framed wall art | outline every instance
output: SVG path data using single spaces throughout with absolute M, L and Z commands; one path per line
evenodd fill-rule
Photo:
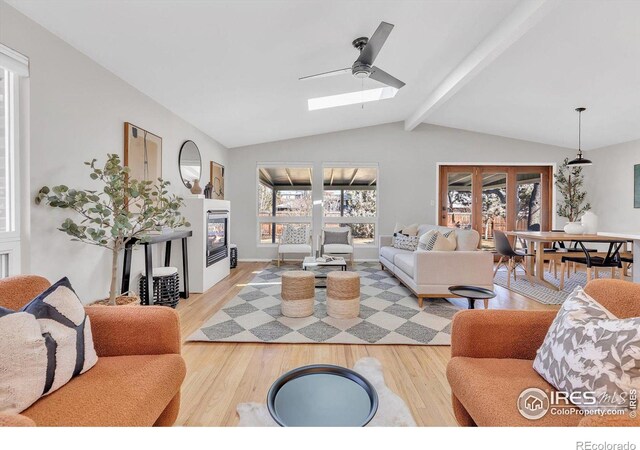
M 128 122 L 124 123 L 124 165 L 130 167 L 130 176 L 135 179 L 155 181 L 162 176 L 162 138 Z

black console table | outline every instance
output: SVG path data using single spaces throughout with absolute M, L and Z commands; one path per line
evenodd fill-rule
M 151 235 L 143 242 L 139 239 L 133 239 L 128 242 L 125 247 L 121 290 L 121 294 L 129 291 L 133 247 L 137 242 L 144 246 L 145 258 L 145 267 L 147 288 L 145 297 L 152 297 L 141 299 L 144 304 L 152 305 L 154 300 L 152 295 L 153 289 L 153 269 L 152 248 L 153 244 L 166 243 L 165 251 L 164 266 L 167 267 L 170 265 L 172 241 L 180 239 L 182 243 L 183 276 L 184 290 L 180 292 L 180 296 L 185 299 L 189 297 L 188 253 L 187 248 L 187 239 L 193 235 L 192 231 L 177 231 L 164 234 Z

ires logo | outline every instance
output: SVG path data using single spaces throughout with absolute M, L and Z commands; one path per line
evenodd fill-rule
M 522 416 L 530 420 L 537 420 L 545 416 L 549 409 L 550 405 L 550 400 L 547 394 L 543 390 L 536 388 L 528 388 L 523 391 L 518 398 L 517 405 L 518 410 Z
M 628 392 L 614 392 L 613 394 L 603 393 L 598 394 L 592 391 L 577 392 L 555 391 L 544 391 L 538 388 L 528 388 L 523 391 L 518 398 L 517 403 L 518 410 L 522 416 L 530 420 L 537 420 L 549 413 L 553 415 L 569 415 L 573 414 L 588 415 L 620 415 L 628 413 L 631 418 L 637 417 L 637 393 L 634 388 Z

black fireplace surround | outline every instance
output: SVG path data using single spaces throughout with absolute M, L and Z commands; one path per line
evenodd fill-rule
M 207 213 L 207 255 L 206 266 L 208 267 L 228 257 L 228 223 L 229 215 L 228 211 L 218 210 L 209 210 Z

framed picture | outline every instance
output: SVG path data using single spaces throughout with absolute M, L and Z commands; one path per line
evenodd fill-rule
M 221 165 L 211 160 L 210 165 L 210 182 L 212 187 L 211 198 L 213 199 L 224 200 L 224 166 Z
M 640 208 L 640 164 L 636 164 L 634 167 L 634 208 Z
M 162 176 L 162 138 L 139 127 L 125 121 L 124 126 L 124 165 L 130 167 L 130 176 L 135 179 L 140 180 L 148 180 L 155 181 Z

